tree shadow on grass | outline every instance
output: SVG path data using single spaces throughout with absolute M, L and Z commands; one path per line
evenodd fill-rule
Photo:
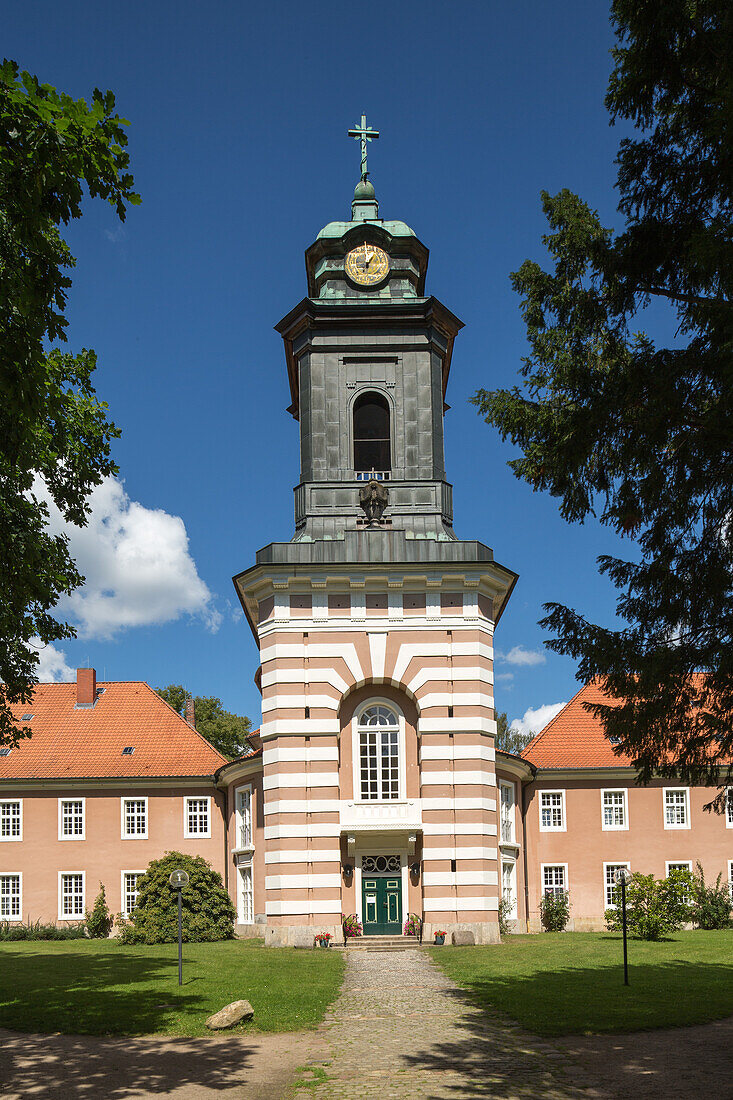
M 492 975 L 488 967 L 452 995 L 466 1007 L 458 1024 L 442 1041 L 437 1020 L 433 1044 L 404 1054 L 411 1068 L 435 1073 L 436 1091 L 424 1100 L 471 1096 L 472 1100 L 511 1097 L 587 1097 L 586 1088 L 594 1087 L 596 1097 L 659 1096 L 729 1098 L 732 1066 L 729 1041 L 721 1057 L 728 1060 L 728 1072 L 721 1077 L 721 1064 L 704 1067 L 695 1051 L 706 1028 L 678 1026 L 733 1013 L 733 964 L 671 962 L 630 968 L 630 987 L 624 987 L 622 968 L 564 968 L 527 975 Z M 692 1058 L 690 1090 L 680 1092 L 680 1064 Z M 718 1030 L 733 1038 L 733 1020 L 708 1025 L 711 1042 Z M 673 1031 L 626 1035 L 618 1032 L 654 1027 L 676 1027 Z M 616 1033 L 587 1037 L 587 1033 L 602 1030 Z M 665 1036 L 664 1042 L 654 1042 L 654 1036 Z
M 0 1026 L 13 1030 L 0 1034 L 0 1095 L 6 1100 L 88 1098 L 92 1100 L 117 1100 L 148 1095 L 191 1097 L 218 1091 L 251 1099 L 284 1095 L 297 1064 L 303 1061 L 306 1038 L 229 1033 L 198 1038 L 169 1038 L 150 1034 L 168 1028 L 181 1016 L 200 1020 L 212 1010 L 204 995 L 186 987 L 203 980 L 194 976 L 178 989 L 176 957 L 128 953 L 116 946 L 84 955 L 32 950 L 0 956 Z
M 120 1034 L 141 1035 L 166 1030 L 178 1015 L 189 1015 L 204 999 L 185 991 L 192 978 L 180 989 L 177 984 L 177 958 L 128 953 L 116 947 L 109 950 L 81 955 L 75 952 L 54 954 L 42 950 L 3 954 L 0 975 L 0 1026 L 18 1030 L 100 1035 Z

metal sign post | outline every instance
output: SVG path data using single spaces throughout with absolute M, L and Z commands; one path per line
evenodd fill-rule
M 189 876 L 185 870 L 181 869 L 175 869 L 169 877 L 170 886 L 177 891 L 178 911 L 178 985 L 182 986 L 182 889 L 189 884 Z

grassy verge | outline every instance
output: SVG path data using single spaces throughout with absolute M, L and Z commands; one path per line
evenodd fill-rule
M 316 1027 L 339 990 L 344 964 L 342 952 L 265 948 L 256 940 L 184 945 L 183 986 L 177 984 L 177 945 L 125 947 L 115 941 L 93 941 L 0 943 L 0 1026 L 22 1031 L 59 1032 L 70 1034 L 195 1036 L 208 1034 L 204 1020 L 227 1003 L 247 998 L 255 1010 L 254 1022 L 243 1027 L 266 1032 L 282 1032 Z
M 681 932 L 660 943 L 629 940 L 629 987 L 623 985 L 622 940 L 615 934 L 571 933 L 505 937 L 502 946 L 469 948 L 432 948 L 432 956 L 451 978 L 468 991 L 479 1006 L 499 1010 L 533 1032 L 549 1036 L 573 1033 L 617 1032 L 696 1024 L 733 1015 L 733 930 Z

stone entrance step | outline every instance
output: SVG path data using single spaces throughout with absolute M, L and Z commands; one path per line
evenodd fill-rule
M 416 938 L 399 935 L 373 935 L 347 939 L 344 946 L 347 951 L 395 951 L 414 950 L 420 946 Z

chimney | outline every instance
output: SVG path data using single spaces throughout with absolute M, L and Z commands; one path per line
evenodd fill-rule
M 93 707 L 96 700 L 96 672 L 94 668 L 77 668 L 77 689 L 76 708 L 89 708 Z
M 191 696 L 187 696 L 185 704 L 185 711 L 184 713 L 186 722 L 194 729 L 196 728 L 195 723 L 195 718 L 194 701 Z

